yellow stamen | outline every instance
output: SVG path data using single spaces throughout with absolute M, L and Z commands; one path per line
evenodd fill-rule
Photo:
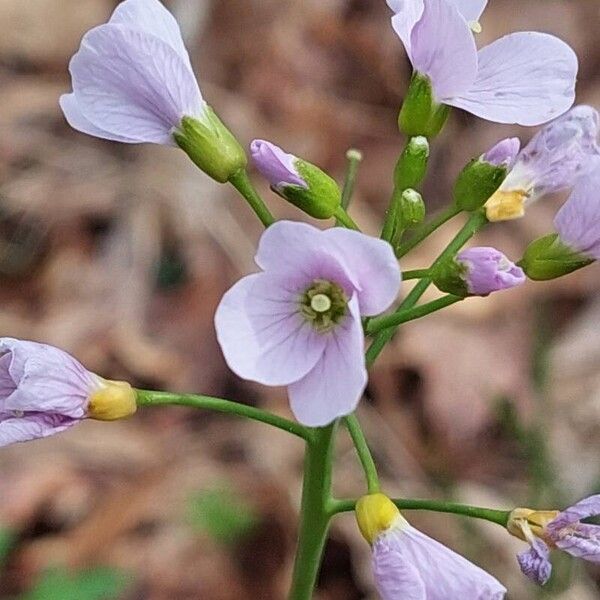
M 492 196 L 485 205 L 487 219 L 491 222 L 510 220 L 522 217 L 525 213 L 525 209 L 524 204 L 529 195 L 527 191 L 523 190 L 502 191 L 498 190 Z
M 105 421 L 112 421 L 128 417 L 134 414 L 137 410 L 136 395 L 130 384 L 126 382 L 100 379 L 100 385 L 99 389 L 91 394 L 88 406 L 88 417 L 93 419 Z
M 481 25 L 478 21 L 474 20 L 468 23 L 469 26 L 473 33 L 478 34 L 482 32 L 482 27 Z
M 389 529 L 396 524 L 406 524 L 398 509 L 388 497 L 380 493 L 366 495 L 356 503 L 356 516 L 359 528 L 364 538 L 371 544 L 383 532 Z

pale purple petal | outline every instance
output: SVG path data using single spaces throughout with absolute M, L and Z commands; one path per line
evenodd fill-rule
M 78 420 L 85 416 L 90 395 L 98 386 L 97 379 L 71 356 L 59 349 L 48 345 L 8 338 L 0 338 L 0 352 L 2 359 L 0 366 L 2 373 L 3 391 L 0 395 L 0 411 L 7 413 L 13 411 L 18 414 L 24 412 L 55 413 Z M 9 377 L 14 382 L 13 390 L 8 383 Z
M 483 155 L 483 160 L 496 166 L 505 166 L 509 169 L 512 167 L 516 159 L 520 149 L 520 140 L 516 137 L 501 140 Z
M 56 414 L 46 414 L 42 413 L 30 414 L 23 417 L 13 417 L 0 413 L 0 447 L 19 442 L 23 442 L 46 437 L 59 433 L 71 427 L 79 422 L 79 420 Z
M 392 18 L 392 27 L 403 43 L 407 54 L 411 57 L 411 34 L 416 24 L 422 16 L 424 7 L 423 0 L 388 0 L 388 4 L 396 14 Z
M 420 17 L 423 11 L 423 0 L 387 0 L 388 6 L 396 13 L 411 11 L 409 14 L 413 15 L 410 19 L 406 19 L 407 23 L 407 27 L 410 26 L 409 32 Z M 478 21 L 487 4 L 487 0 L 449 0 L 458 10 L 466 21 L 469 23 Z
M 204 106 L 196 80 L 190 68 L 173 48 L 158 37 L 120 25 L 107 24 L 93 29 L 84 36 L 80 49 L 71 61 L 70 68 L 75 96 L 79 110 L 86 119 L 101 130 L 139 142 L 149 142 L 173 145 L 172 130 L 179 125 L 183 115 L 201 117 Z
M 529 541 L 531 545 L 529 549 L 518 554 L 517 559 L 522 572 L 528 577 L 538 584 L 543 585 L 547 582 L 551 575 L 552 566 L 549 560 L 549 550 L 547 545 L 541 540 L 537 538 L 533 538 Z
M 600 516 L 600 493 L 586 498 L 578 502 L 572 506 L 560 512 L 558 516 L 548 524 L 547 528 L 549 532 L 556 531 L 590 517 Z
M 451 0 L 463 17 L 468 23 L 474 22 L 478 22 L 482 14 L 486 7 L 488 0 Z
M 361 397 L 367 382 L 367 374 L 364 355 L 364 337 L 357 299 L 354 295 L 348 304 L 349 312 L 341 323 L 334 329 L 323 335 L 327 342 L 323 355 L 312 370 L 300 380 L 290 385 L 288 391 L 292 410 L 297 420 L 303 424 L 312 427 L 325 426 L 337 418 L 350 414 L 354 411 Z
M 568 45 L 559 39 L 548 34 L 533 32 L 518 32 L 504 37 L 479 50 L 477 78 L 467 90 L 460 90 L 455 98 L 447 99 L 446 103 L 468 111 L 482 118 L 499 123 L 515 123 L 523 125 L 539 125 L 559 116 L 571 107 L 575 98 L 575 86 L 578 64 L 576 55 Z
M 576 251 L 591 258 L 600 259 L 600 159 L 596 159 L 591 164 L 591 169 L 589 173 L 583 176 L 575 186 L 571 195 L 555 216 L 554 224 L 561 241 Z
M 450 98 L 464 93 L 474 82 L 477 72 L 477 50 L 472 33 L 464 19 L 449 0 L 426 0 L 422 17 L 411 32 L 411 47 L 409 56 L 415 70 L 430 77 L 435 97 L 440 102 L 445 102 Z M 393 19 L 399 18 L 397 14 Z
M 315 331 L 300 313 L 300 295 L 313 281 L 302 282 L 289 276 L 267 273 L 261 273 L 244 277 L 223 296 L 215 315 L 215 324 L 219 343 L 230 368 L 241 377 L 269 385 L 287 385 L 301 378 L 313 368 L 324 352 L 326 341 L 325 336 Z
M 60 98 L 59 103 L 66 120 L 71 127 L 76 130 L 89 135 L 100 138 L 125 143 L 137 143 L 139 140 L 114 133 L 110 133 L 96 126 L 87 119 L 80 111 L 75 94 L 72 93 L 68 94 L 63 94 Z
M 507 590 L 492 576 L 450 549 L 407 524 L 388 531 L 376 540 L 374 550 L 379 555 L 387 555 L 389 563 L 402 561 L 418 570 L 425 592 L 424 596 L 415 595 L 414 599 L 439 600 L 461 599 L 476 600 L 500 600 L 504 598 Z M 402 593 L 417 593 L 419 588 L 413 577 L 415 572 L 406 568 L 403 575 L 408 578 L 406 588 L 400 588 Z M 400 585 L 404 582 L 400 578 L 393 580 L 389 574 L 387 580 Z M 390 600 L 403 599 L 404 595 L 389 596 Z M 393 552 L 393 558 L 388 555 Z M 387 545 L 387 551 L 383 550 Z
M 171 46 L 181 57 L 191 69 L 191 65 L 188 52 L 184 44 L 179 26 L 173 15 L 169 12 L 159 0 L 125 0 L 118 5 L 110 19 L 109 23 L 125 25 L 132 29 L 145 32 L 159 38 Z
M 11 395 L 16 390 L 17 384 L 11 375 L 9 370 L 12 358 L 10 354 L 4 354 L 0 356 L 0 402 L 5 398 Z
M 297 157 L 291 154 L 285 152 L 279 147 L 267 141 L 257 139 L 252 141 L 250 148 L 251 156 L 256 167 L 260 172 L 269 182 L 273 187 L 278 188 L 287 185 L 297 185 L 305 188 L 309 187 L 306 182 L 299 173 L 296 166 Z
M 397 297 L 400 289 L 401 281 L 401 273 L 392 248 L 387 242 L 353 231 L 338 227 L 324 231 L 323 235 L 328 240 L 338 249 L 337 255 L 340 262 L 345 266 L 345 270 L 351 274 L 352 280 L 356 286 L 361 315 L 374 315 L 385 311 Z
M 522 269 L 514 264 L 502 253 L 491 247 L 474 247 L 462 251 L 457 257 L 457 262 L 462 263 L 467 269 L 463 276 L 467 285 L 470 294 L 485 296 L 493 292 L 511 288 L 522 284 L 526 281 L 526 277 Z

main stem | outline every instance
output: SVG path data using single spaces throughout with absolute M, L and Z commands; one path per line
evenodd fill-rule
M 314 430 L 314 438 L 308 442 L 305 456 L 303 488 L 300 515 L 299 536 L 289 600 L 311 600 L 316 583 L 332 514 L 332 459 L 335 433 L 337 422 L 327 427 Z

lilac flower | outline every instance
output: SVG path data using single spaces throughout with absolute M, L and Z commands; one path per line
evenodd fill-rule
M 495 578 L 453 551 L 414 528 L 407 522 L 389 499 L 382 494 L 373 494 L 362 498 L 357 504 L 356 515 L 362 533 L 372 546 L 373 552 L 372 564 L 377 588 L 383 600 L 452 600 L 456 599 L 481 600 L 502 600 L 507 591 Z
M 484 154 L 482 158 L 485 161 L 495 166 L 504 166 L 510 169 L 514 164 L 520 149 L 520 142 L 519 138 L 514 137 L 502 140 L 495 145 Z
M 577 558 L 582 558 L 594 563 L 600 563 L 600 526 L 581 522 L 582 519 L 600 515 L 600 495 L 594 495 L 583 500 L 563 511 L 535 511 L 527 509 L 516 509 L 511 515 L 507 529 L 514 535 L 530 543 L 530 549 L 519 554 L 518 561 L 524 574 L 540 584 L 546 583 L 550 577 L 552 568 L 549 559 L 549 548 L 556 548 L 564 551 Z
M 571 195 L 555 216 L 554 223 L 561 242 L 572 250 L 590 259 L 600 259 L 600 157 L 594 157 L 589 164 L 587 173 L 581 177 L 575 186 Z
M 526 205 L 547 194 L 560 191 L 572 187 L 577 179 L 584 173 L 592 157 L 600 155 L 600 151 L 597 140 L 600 126 L 600 116 L 594 108 L 584 105 L 579 105 L 551 123 L 535 135 L 519 154 L 512 169 L 498 190 L 486 204 L 486 213 L 490 222 L 517 218 L 524 215 Z
M 87 417 L 103 420 L 111 420 L 128 416 L 136 410 L 135 396 L 129 384 L 122 382 L 108 382 L 86 370 L 78 361 L 58 348 L 39 343 L 0 337 L 0 447 L 14 443 L 53 435 L 71 427 Z
M 562 114 L 573 104 L 575 83 L 578 65 L 576 56 L 569 46 L 554 36 L 533 32 L 519 32 L 508 35 L 477 51 L 472 30 L 481 30 L 477 21 L 485 6 L 485 1 L 451 0 L 387 0 L 396 13 L 392 19 L 393 28 L 402 41 L 415 71 L 429 77 L 437 102 L 463 109 L 487 120 L 502 123 L 517 123 L 523 125 L 538 125 Z
M 275 189 L 280 189 L 286 186 L 295 185 L 307 188 L 308 184 L 301 176 L 296 165 L 298 161 L 297 157 L 291 154 L 285 152 L 279 147 L 267 141 L 257 139 L 252 141 L 250 148 L 252 158 L 256 167 Z
M 399 292 L 400 271 L 392 249 L 387 243 L 356 232 L 338 228 L 322 231 L 303 223 L 280 221 L 268 228 L 261 239 L 255 260 L 262 272 L 244 277 L 225 294 L 216 312 L 215 321 L 218 339 L 229 367 L 241 377 L 274 386 L 287 386 L 292 410 L 299 421 L 307 426 L 322 426 L 354 410 L 363 392 L 367 379 L 363 349 L 364 341 L 361 316 L 378 314 L 388 308 Z
M 60 103 L 67 120 L 73 128 L 93 136 L 128 143 L 150 142 L 160 144 L 175 145 L 173 130 L 179 127 L 183 116 L 195 117 L 200 120 L 204 119 L 207 106 L 202 97 L 177 23 L 174 18 L 158 0 L 126 0 L 117 7 L 108 23 L 94 28 L 84 36 L 79 50 L 69 63 L 74 93 L 61 96 Z
M 485 296 L 493 292 L 511 288 L 523 284 L 526 280 L 523 270 L 510 261 L 504 254 L 492 247 L 474 247 L 461 251 L 456 258 L 457 263 L 463 267 L 461 278 L 465 281 L 469 294 L 474 295 Z

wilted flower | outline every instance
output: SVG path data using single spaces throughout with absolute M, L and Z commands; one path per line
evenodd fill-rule
M 73 128 L 93 136 L 128 143 L 151 143 L 181 146 L 201 169 L 222 183 L 246 164 L 245 154 L 235 139 L 203 99 L 176 21 L 159 0 L 125 0 L 115 10 L 109 22 L 94 28 L 84 35 L 80 48 L 70 62 L 73 92 L 62 96 L 59 102 L 67 120 Z
M 135 395 L 130 385 L 124 382 L 107 381 L 88 371 L 76 359 L 59 349 L 45 344 L 0 337 L 0 446 L 54 435 L 76 424 L 86 417 L 102 420 L 113 420 L 126 417 L 134 413 L 136 409 Z
M 388 497 L 382 494 L 370 494 L 357 502 L 356 513 L 357 521 L 365 539 L 372 545 L 373 553 L 372 563 L 377 588 L 383 600 L 453 600 L 457 599 L 480 600 L 502 600 L 507 591 L 495 578 L 453 551 L 411 526 Z
M 535 511 L 528 509 L 515 509 L 511 514 L 508 525 L 509 532 L 530 544 L 530 549 L 519 554 L 518 561 L 524 574 L 540 584 L 546 583 L 551 575 L 552 566 L 549 560 L 550 548 L 560 549 L 577 558 L 582 558 L 591 562 L 600 563 L 600 526 L 581 522 L 582 519 L 600 515 L 600 494 L 582 500 L 564 511 Z
M 303 223 L 280 221 L 268 228 L 262 236 L 255 260 L 262 272 L 244 277 L 225 294 L 217 310 L 215 321 L 218 339 L 228 364 L 240 377 L 273 386 L 287 385 L 292 409 L 298 421 L 309 426 L 322 426 L 354 410 L 367 382 L 361 315 L 373 315 L 385 311 L 397 296 L 400 285 L 400 271 L 392 249 L 386 242 L 340 227 L 322 231 Z
M 393 28 L 402 41 L 415 71 L 429 78 L 437 103 L 458 107 L 490 121 L 528 125 L 538 125 L 560 115 L 572 105 L 575 97 L 575 83 L 578 65 L 576 56 L 569 46 L 554 36 L 533 32 L 519 32 L 508 35 L 477 51 L 473 31 L 479 31 L 478 19 L 485 6 L 485 1 L 449 0 L 387 0 L 396 13 L 392 19 Z
M 525 206 L 545 195 L 572 187 L 577 179 L 589 168 L 588 164 L 591 158 L 600 154 L 597 141 L 600 124 L 600 117 L 594 108 L 581 104 L 548 125 L 536 134 L 519 154 L 512 169 L 496 193 L 486 203 L 487 218 L 491 221 L 509 220 L 523 216 L 525 212 Z

